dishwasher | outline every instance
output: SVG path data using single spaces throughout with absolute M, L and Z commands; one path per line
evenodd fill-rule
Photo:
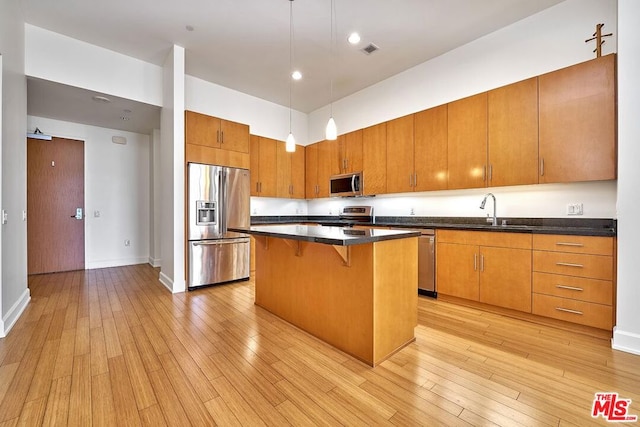
M 418 294 L 437 298 L 437 293 L 435 285 L 435 230 L 431 229 L 420 229 L 421 235 L 418 239 Z

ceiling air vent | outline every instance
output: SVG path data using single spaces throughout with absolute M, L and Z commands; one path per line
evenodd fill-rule
M 368 55 L 378 50 L 379 48 L 378 46 L 372 43 L 361 49 L 361 51 Z

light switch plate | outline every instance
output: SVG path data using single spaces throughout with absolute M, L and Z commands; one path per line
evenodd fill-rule
M 2 225 L 7 224 L 8 220 L 8 213 L 7 211 L 3 209 L 2 212 Z
M 567 215 L 583 215 L 583 204 L 581 203 L 569 203 L 571 204 L 567 204 Z

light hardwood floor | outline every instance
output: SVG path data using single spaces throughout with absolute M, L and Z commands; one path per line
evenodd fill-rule
M 633 400 L 630 413 L 640 415 L 640 357 L 612 350 L 608 341 L 420 297 L 417 341 L 373 369 L 305 334 L 253 304 L 254 284 L 245 282 L 172 295 L 157 281 L 158 271 L 146 265 L 134 266 L 34 276 L 29 278 L 32 302 L 7 337 L 0 340 L 0 426 L 11 425 L 216 425 L 502 425 L 555 426 L 607 424 L 602 418 L 592 419 L 590 414 L 595 391 L 614 391 Z

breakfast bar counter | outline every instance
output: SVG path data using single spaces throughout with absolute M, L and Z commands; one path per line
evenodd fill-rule
M 414 329 L 417 324 L 417 256 L 419 231 L 331 227 L 291 224 L 293 225 L 255 226 L 242 232 L 254 235 L 256 243 L 255 303 L 294 325 L 371 366 L 375 366 L 414 340 Z

